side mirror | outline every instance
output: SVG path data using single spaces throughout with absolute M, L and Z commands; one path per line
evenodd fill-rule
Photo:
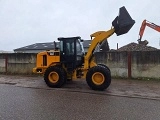
M 85 40 L 81 39 L 80 42 L 83 42 Z

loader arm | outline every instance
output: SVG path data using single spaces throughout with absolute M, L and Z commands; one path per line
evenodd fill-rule
M 90 35 L 92 39 L 93 38 L 92 42 L 91 40 L 91 44 L 86 55 L 84 59 L 84 69 L 87 69 L 89 65 L 89 62 L 87 62 L 91 60 L 90 59 L 92 56 L 95 49 L 98 44 L 102 42 L 108 38 L 113 34 L 114 34 L 115 30 L 114 28 L 109 29 L 111 30 L 105 31 L 99 31 L 94 33 Z
M 117 36 L 125 34 L 131 29 L 135 22 L 131 17 L 125 7 L 124 6 L 119 9 L 119 15 L 113 20 L 111 29 L 107 31 L 99 31 L 94 33 L 90 35 L 93 40 L 92 39 L 91 44 L 85 57 L 84 58 L 84 70 L 86 70 L 90 67 L 96 66 L 96 64 L 93 59 L 92 61 L 91 59 L 93 55 L 93 52 L 97 45 L 105 40 L 115 33 L 117 34 Z

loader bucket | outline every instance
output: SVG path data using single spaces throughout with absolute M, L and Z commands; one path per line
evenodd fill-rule
M 119 12 L 119 16 L 118 16 L 113 20 L 112 24 L 113 28 L 114 26 L 115 32 L 117 35 L 118 36 L 126 33 L 131 29 L 135 22 L 135 20 L 133 20 L 124 6 L 120 8 Z

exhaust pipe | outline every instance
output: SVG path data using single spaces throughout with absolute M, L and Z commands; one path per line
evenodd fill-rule
M 135 23 L 135 20 L 133 20 L 124 6 L 120 8 L 119 11 L 119 16 L 118 16 L 113 20 L 112 24 L 113 28 L 114 26 L 115 32 L 117 35 L 118 36 L 124 34 L 126 34 L 132 27 Z

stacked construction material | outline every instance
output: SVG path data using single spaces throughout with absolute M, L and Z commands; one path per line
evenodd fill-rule
M 138 44 L 133 42 L 131 43 L 130 43 L 118 49 L 117 51 L 155 51 L 159 50 L 159 49 L 149 46 L 144 45 L 142 44 Z

